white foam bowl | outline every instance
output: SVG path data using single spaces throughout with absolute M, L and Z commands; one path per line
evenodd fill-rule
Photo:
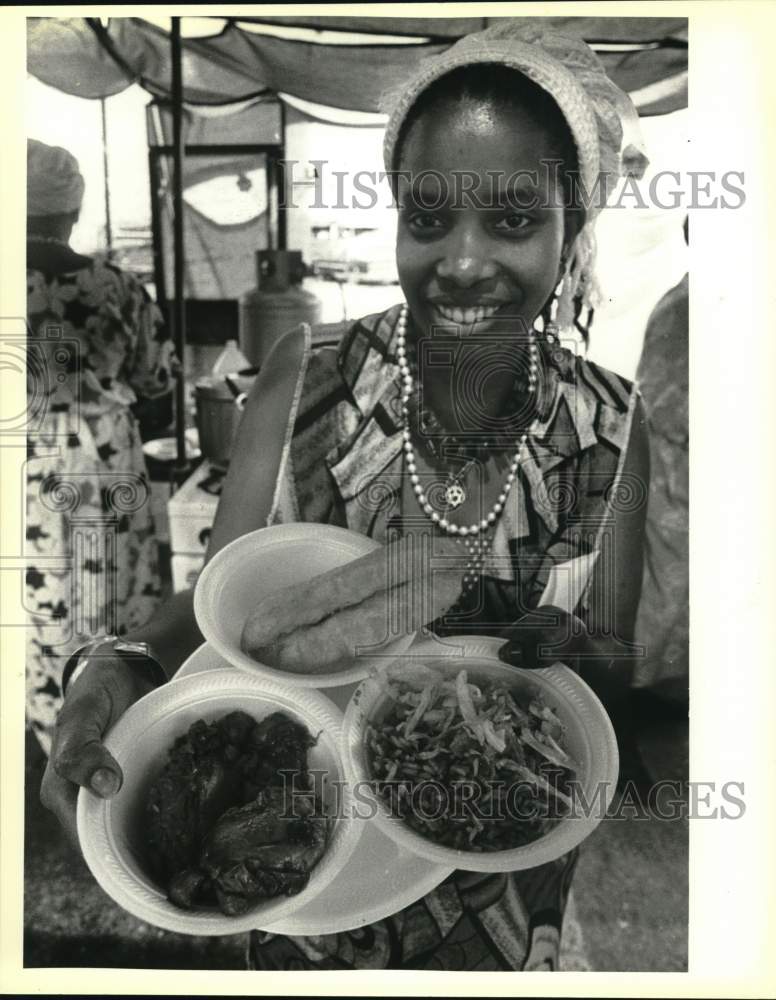
M 399 816 L 392 816 L 385 802 L 370 788 L 371 777 L 367 752 L 367 726 L 384 718 L 393 703 L 377 676 L 365 680 L 353 695 L 344 715 L 343 734 L 345 767 L 349 784 L 372 799 L 375 823 L 399 845 L 438 864 L 471 871 L 499 872 L 532 868 L 553 861 L 579 844 L 593 831 L 603 817 L 615 791 L 619 765 L 617 745 L 610 719 L 594 692 L 572 671 L 560 664 L 539 670 L 518 669 L 499 660 L 496 653 L 504 640 L 487 637 L 462 636 L 416 643 L 407 657 L 397 657 L 409 670 L 414 662 L 440 669 L 452 679 L 465 668 L 470 682 L 480 684 L 485 681 L 503 683 L 521 698 L 533 689 L 542 693 L 565 727 L 564 747 L 581 767 L 575 776 L 582 791 L 578 801 L 593 804 L 591 809 L 581 808 L 580 814 L 562 818 L 549 831 L 531 843 L 508 850 L 492 852 L 471 852 L 442 846 L 416 832 Z
M 167 930 L 193 935 L 219 935 L 261 929 L 292 915 L 326 888 L 348 861 L 361 831 L 353 820 L 352 795 L 345 782 L 340 749 L 342 713 L 322 693 L 276 684 L 229 669 L 206 672 L 175 680 L 152 692 L 131 707 L 106 736 L 105 744 L 123 768 L 124 782 L 117 796 L 106 801 L 87 789 L 80 789 L 77 808 L 78 834 L 84 857 L 96 880 L 114 901 L 138 918 Z M 184 734 L 197 719 L 212 721 L 234 710 L 241 710 L 259 720 L 276 711 L 282 711 L 305 725 L 318 742 L 308 753 L 309 769 L 316 772 L 316 787 L 334 819 L 325 853 L 312 871 L 307 887 L 297 894 L 257 902 L 245 915 L 227 917 L 215 908 L 187 911 L 173 905 L 148 871 L 144 830 L 145 804 L 149 786 L 163 768 L 175 739 Z
M 217 553 L 200 574 L 194 594 L 194 609 L 197 622 L 206 640 L 230 663 L 242 670 L 294 686 L 320 688 L 350 684 L 364 679 L 372 667 L 386 661 L 391 655 L 405 651 L 413 641 L 414 633 L 400 638 L 374 653 L 362 652 L 356 660 L 341 664 L 339 669 L 325 673 L 306 674 L 286 672 L 258 662 L 241 649 L 240 642 L 245 623 L 261 598 L 288 585 L 305 581 L 362 556 L 381 547 L 375 540 L 340 527 L 319 524 L 291 523 L 263 528 L 236 539 Z

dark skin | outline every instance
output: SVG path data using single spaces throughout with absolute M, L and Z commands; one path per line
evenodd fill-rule
M 496 108 L 482 101 L 468 100 L 462 102 L 444 101 L 412 124 L 402 146 L 400 168 L 418 181 L 400 187 L 397 261 L 400 281 L 410 310 L 413 336 L 429 338 L 440 328 L 459 333 L 461 365 L 470 362 L 487 342 L 489 350 L 487 378 L 480 402 L 483 417 L 499 416 L 514 383 L 515 355 L 525 351 L 526 335 L 555 288 L 562 271 L 562 259 L 577 234 L 564 212 L 562 194 L 543 165 L 556 155 L 553 141 L 546 131 L 521 111 Z M 453 428 L 459 423 L 459 410 L 468 401 L 450 393 L 445 383 L 429 370 L 422 371 L 423 390 L 442 423 Z M 470 177 L 479 179 L 469 195 L 462 190 Z
M 492 106 L 451 106 L 420 118 L 407 135 L 401 166 L 406 169 L 432 168 L 446 174 L 463 167 L 481 176 L 480 192 L 491 197 L 491 204 L 453 212 L 446 208 L 431 212 L 421 203 L 408 204 L 400 210 L 397 254 L 401 284 L 409 306 L 414 330 L 427 333 L 434 324 L 465 323 L 474 333 L 501 333 L 506 319 L 530 329 L 561 275 L 561 256 L 572 249 L 577 229 L 560 207 L 524 210 L 529 195 L 548 196 L 552 191 L 488 189 L 490 171 L 535 170 L 542 156 L 553 156 L 552 138 L 522 113 Z M 639 593 L 644 510 L 616 515 L 612 560 L 596 566 L 592 592 L 615 595 L 603 608 L 593 604 L 584 627 L 560 609 L 544 608 L 507 627 L 504 657 L 524 666 L 541 666 L 561 659 L 583 672 L 614 708 L 629 683 L 628 660 L 618 659 L 632 638 Z M 121 659 L 111 655 L 91 661 L 68 693 L 57 724 L 53 748 L 40 791 L 43 804 L 54 811 L 75 842 L 74 808 L 78 786 L 88 786 L 107 798 L 121 788 L 121 769 L 102 744 L 102 735 L 147 688 Z M 208 559 L 234 539 L 266 525 L 279 464 L 286 421 L 303 352 L 302 333 L 294 331 L 277 343 L 248 399 L 210 541 Z M 194 621 L 191 591 L 178 594 L 158 610 L 152 621 L 128 637 L 151 643 L 170 677 L 203 640 Z M 643 412 L 637 407 L 632 424 L 624 472 L 648 480 L 648 454 Z M 489 378 L 486 407 L 494 414 L 503 406 L 513 380 L 497 362 Z M 456 419 L 456 402 L 432 373 L 424 373 L 424 386 L 441 418 Z M 486 476 L 480 502 L 489 509 L 503 477 L 495 471 Z M 522 348 L 514 339 L 504 341 L 505 357 Z
M 71 237 L 73 228 L 78 221 L 80 212 L 75 211 L 51 216 L 28 216 L 27 223 L 27 234 L 56 238 L 68 243 Z

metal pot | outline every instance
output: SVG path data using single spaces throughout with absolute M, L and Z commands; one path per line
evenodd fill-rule
M 239 376 L 209 377 L 198 380 L 194 385 L 196 412 L 195 419 L 199 434 L 200 449 L 205 457 L 215 464 L 224 467 L 228 465 L 233 443 L 244 407 L 247 393 L 252 380 Z

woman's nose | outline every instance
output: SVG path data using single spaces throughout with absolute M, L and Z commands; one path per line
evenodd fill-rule
M 494 278 L 498 273 L 498 265 L 488 252 L 487 246 L 472 233 L 464 232 L 450 239 L 443 255 L 439 260 L 436 268 L 438 277 L 462 287 L 468 288 L 482 281 Z

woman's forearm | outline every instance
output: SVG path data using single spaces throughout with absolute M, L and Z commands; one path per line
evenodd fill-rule
M 157 610 L 149 621 L 126 636 L 128 640 L 147 642 L 162 665 L 169 679 L 174 675 L 185 660 L 202 644 L 204 640 L 195 620 L 193 608 L 193 588 L 175 594 L 161 606 Z
M 249 395 L 234 444 L 230 469 L 224 482 L 206 557 L 206 563 L 222 548 L 235 539 L 265 526 L 271 508 L 298 377 L 301 370 L 306 344 L 304 327 L 300 326 L 276 342 Z M 172 677 L 182 664 L 204 641 L 196 624 L 193 608 L 193 589 L 175 594 L 158 609 L 150 620 L 126 638 L 149 643 L 168 676 Z

